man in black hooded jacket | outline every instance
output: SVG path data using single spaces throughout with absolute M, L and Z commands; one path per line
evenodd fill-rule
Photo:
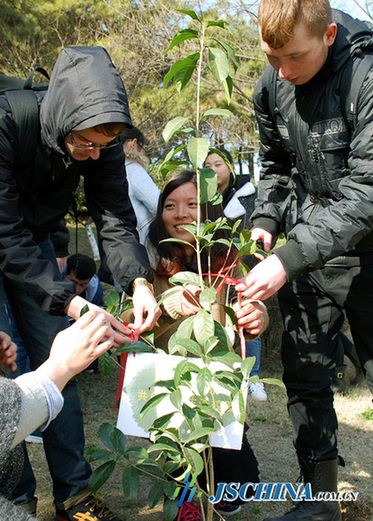
M 339 11 L 331 10 L 328 0 L 261 0 L 258 19 L 262 49 L 270 64 L 255 88 L 254 103 L 260 132 L 262 168 L 253 220 L 252 239 L 263 241 L 265 250 L 269 251 L 273 238 L 281 232 L 286 233 L 288 243 L 274 250 L 273 254 L 258 264 L 236 288 L 247 297 L 264 300 L 277 292 L 284 321 L 282 356 L 289 411 L 293 423 L 294 443 L 304 480 L 311 483 L 313 492 L 337 491 L 337 422 L 330 385 L 335 371 L 338 333 L 346 314 L 349 321 L 354 342 L 370 388 L 373 392 L 373 323 L 373 149 L 371 143 L 373 132 L 373 70 L 367 66 L 361 78 L 358 72 L 363 62 L 372 64 L 372 38 L 368 25 Z M 272 518 L 268 521 L 305 521 L 311 519 L 322 521 L 340 521 L 341 515 L 337 501 L 305 501 L 282 517 Z M 359 81 L 357 107 L 354 99 L 348 104 L 348 88 Z M 356 112 L 355 122 L 348 120 L 349 109 Z
M 4 285 L 16 321 L 34 370 L 47 359 L 52 342 L 57 332 L 68 325 L 66 315 L 77 320 L 86 302 L 76 292 L 73 282 L 61 280 L 49 237 L 67 212 L 82 175 L 84 179 L 87 207 L 95 222 L 112 271 L 126 293 L 133 294 L 135 317 L 132 327 L 140 332 L 154 327 L 159 314 L 151 289 L 152 276 L 145 250 L 138 242 L 135 217 L 128 195 L 123 149 L 117 138 L 125 128 L 132 126 L 128 108 L 127 96 L 122 81 L 107 52 L 101 47 L 70 47 L 62 50 L 55 65 L 47 92 L 37 92 L 40 129 L 35 157 L 30 157 L 28 168 L 20 170 L 17 154 L 17 134 L 12 112 L 5 96 L 0 96 L 0 280 Z M 117 519 L 91 495 L 85 500 L 91 469 L 84 457 L 84 431 L 77 384 L 73 379 L 64 390 L 65 405 L 60 415 L 43 434 L 45 450 L 52 478 L 58 520 L 71 519 L 90 513 L 104 519 Z M 29 467 L 15 492 L 16 501 L 35 508 L 35 482 Z M 111 325 L 110 334 L 116 347 L 130 340 L 131 331 L 109 314 L 99 308 Z M 0 324 L 0 329 L 8 331 L 7 324 Z

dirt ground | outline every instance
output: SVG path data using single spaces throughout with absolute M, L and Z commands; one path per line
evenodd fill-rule
M 339 488 L 340 492 L 351 491 L 358 492 L 359 496 L 355 503 L 342 504 L 343 521 L 373 521 L 372 483 L 373 471 L 373 421 L 358 416 L 372 405 L 372 398 L 365 384 L 350 389 L 344 396 L 336 395 L 335 404 L 339 420 L 339 451 L 347 465 L 339 470 Z M 259 462 L 261 482 L 289 482 L 295 484 L 300 476 L 292 443 L 292 430 L 286 407 L 286 396 L 284 390 L 274 386 L 267 386 L 268 402 L 254 402 L 250 399 L 249 432 L 249 440 Z M 79 376 L 86 431 L 86 450 L 88 455 L 99 447 L 98 428 L 104 422 L 116 423 L 116 414 L 113 408 L 118 375 L 115 369 L 113 375 L 103 378 L 98 375 L 85 373 Z M 140 492 L 136 498 L 131 500 L 125 499 L 121 491 L 121 476 L 119 470 L 112 477 L 101 493 L 110 507 L 122 520 L 159 521 L 164 520 L 161 504 L 151 510 L 147 505 L 147 494 L 150 484 L 145 480 L 141 482 Z M 38 517 L 43 521 L 55 521 L 50 477 L 41 445 L 28 444 L 29 453 L 38 482 L 37 494 L 39 498 Z M 250 502 L 244 505 L 240 513 L 228 519 L 234 521 L 260 521 L 266 517 L 279 515 L 292 507 L 291 501 L 284 502 Z M 277 363 L 269 363 L 261 375 L 280 377 L 280 373 L 274 374 L 273 367 L 278 368 Z M 131 439 L 134 445 L 147 444 L 147 440 Z M 353 375 L 353 370 L 349 367 L 349 372 Z

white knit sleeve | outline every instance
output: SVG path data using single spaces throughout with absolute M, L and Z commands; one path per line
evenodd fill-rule
M 38 427 L 42 430 L 46 429 L 51 421 L 56 417 L 63 407 L 64 400 L 62 395 L 58 388 L 51 379 L 46 376 L 34 372 L 30 372 L 20 376 L 14 380 L 21 390 L 21 404 L 20 419 L 16 435 L 13 441 L 13 447 L 17 445 Z

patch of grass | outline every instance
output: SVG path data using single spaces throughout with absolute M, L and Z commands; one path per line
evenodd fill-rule
M 364 412 L 358 414 L 359 417 L 365 420 L 373 420 L 373 408 L 368 406 Z

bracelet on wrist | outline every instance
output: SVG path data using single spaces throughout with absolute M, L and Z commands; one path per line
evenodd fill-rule
M 151 291 L 154 296 L 154 287 L 152 283 L 143 278 L 136 278 L 132 283 L 132 291 L 134 292 L 136 287 L 139 286 L 144 286 L 148 287 Z

